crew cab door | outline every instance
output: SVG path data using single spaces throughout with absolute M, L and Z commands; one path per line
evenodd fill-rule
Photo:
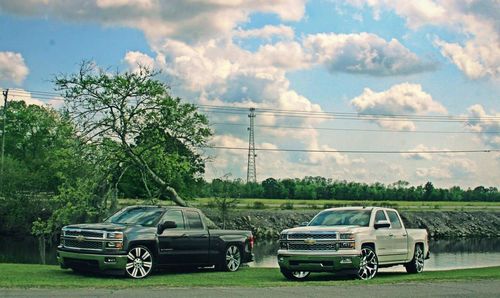
M 188 245 L 188 238 L 186 232 L 187 228 L 185 223 L 183 214 L 181 210 L 168 210 L 160 222 L 171 221 L 175 222 L 177 227 L 172 229 L 165 229 L 161 234 L 157 235 L 158 239 L 159 253 L 159 260 L 162 265 L 170 265 L 183 263 L 190 258 L 186 254 L 186 248 Z
M 376 252 L 380 263 L 390 262 L 393 254 L 394 254 L 392 240 L 390 236 L 389 236 L 392 232 L 389 227 L 382 227 L 384 228 L 379 228 L 375 230 L 376 243 L 375 248 L 376 246 Z M 374 224 L 380 221 L 388 221 L 387 217 L 384 210 L 377 210 L 375 214 Z
M 392 254 L 390 258 L 391 261 L 406 261 L 408 253 L 408 237 L 407 233 L 397 212 L 389 210 L 386 210 L 387 215 L 391 224 L 389 236 Z
M 170 221 L 174 221 L 178 227 L 171 229 L 165 229 L 162 234 L 158 235 L 160 262 L 164 265 L 177 265 L 204 264 L 208 263 L 208 257 L 209 241 L 208 232 L 205 227 L 198 212 L 191 210 L 169 210 L 163 217 L 161 222 Z

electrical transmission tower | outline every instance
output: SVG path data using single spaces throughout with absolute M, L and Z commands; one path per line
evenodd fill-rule
M 247 168 L 247 183 L 252 182 L 256 182 L 257 178 L 256 177 L 256 166 L 255 159 L 257 156 L 255 152 L 254 128 L 254 120 L 256 116 L 255 112 L 255 108 L 250 108 L 250 113 L 248 116 L 250 120 L 250 126 L 248 127 L 249 135 L 248 161 Z

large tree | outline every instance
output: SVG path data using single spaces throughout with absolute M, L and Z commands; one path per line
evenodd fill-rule
M 205 145 L 211 133 L 206 116 L 199 113 L 193 104 L 184 103 L 178 98 L 174 98 L 170 95 L 168 86 L 155 78 L 158 73 L 143 66 L 132 72 L 109 72 L 101 69 L 91 62 L 83 62 L 78 73 L 56 76 L 54 81 L 57 89 L 62 92 L 65 100 L 65 110 L 75 123 L 80 136 L 86 144 L 98 146 L 117 158 L 117 164 L 130 165 L 141 173 L 145 187 L 149 190 L 148 183 L 153 183 L 160 197 L 167 197 L 179 205 L 186 206 L 185 202 L 178 194 L 174 186 L 179 185 L 179 180 L 189 180 L 204 173 L 204 162 L 202 156 L 198 154 L 199 148 Z

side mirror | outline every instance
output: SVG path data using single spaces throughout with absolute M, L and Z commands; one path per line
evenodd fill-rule
M 299 224 L 299 227 L 303 227 L 308 225 L 308 222 L 303 222 Z
M 157 234 L 162 234 L 165 229 L 172 229 L 177 227 L 176 223 L 173 221 L 166 221 L 158 225 L 157 230 Z
M 389 228 L 390 226 L 390 222 L 386 220 L 379 220 L 381 221 L 377 221 L 374 225 L 375 230 L 376 229 L 383 228 Z

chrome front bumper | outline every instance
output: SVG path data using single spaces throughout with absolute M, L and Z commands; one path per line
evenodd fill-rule
M 345 270 L 358 269 L 360 262 L 360 251 L 353 250 L 349 251 L 324 252 L 320 251 L 315 252 L 307 251 L 297 251 L 279 250 L 277 255 L 279 267 L 292 271 L 300 271 L 323 272 L 332 272 Z

